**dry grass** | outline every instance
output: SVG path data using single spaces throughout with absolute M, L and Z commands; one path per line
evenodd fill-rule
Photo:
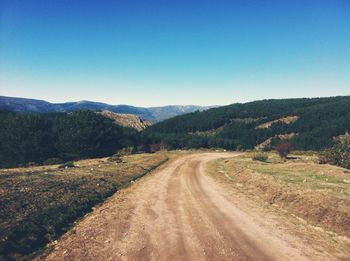
M 265 163 L 251 161 L 248 155 L 244 156 L 239 165 L 243 164 L 248 169 L 262 174 L 271 176 L 280 181 L 282 181 L 289 185 L 298 186 L 303 189 L 315 190 L 324 193 L 332 194 L 338 197 L 344 197 L 350 200 L 350 176 L 347 170 L 342 168 L 329 165 L 321 165 L 317 163 L 317 155 L 294 155 L 289 156 L 290 160 L 284 161 L 274 153 L 269 153 L 269 160 Z
M 16 260 L 43 246 L 47 243 L 55 239 L 67 230 L 72 222 L 81 217 L 96 205 L 133 180 L 143 175 L 164 162 L 167 158 L 166 153 L 157 153 L 153 154 L 142 154 L 126 156 L 124 163 L 108 162 L 107 158 L 99 159 L 83 160 L 75 162 L 76 168 L 58 169 L 58 165 L 26 168 L 6 169 L 0 169 L 0 260 Z
M 327 230 L 335 232 L 341 235 L 350 236 L 350 174 L 348 170 L 342 168 L 329 165 L 323 165 L 317 164 L 317 156 L 314 154 L 299 154 L 291 157 L 286 161 L 281 160 L 275 153 L 269 153 L 269 157 L 268 162 L 252 161 L 253 153 L 247 153 L 245 155 L 227 160 L 221 160 L 211 163 L 211 172 L 217 179 L 233 185 L 244 193 L 247 193 L 282 208 L 295 215 L 304 219 L 313 225 L 321 227 Z
M 275 123 L 280 122 L 287 124 L 289 124 L 293 123 L 299 119 L 299 117 L 297 116 L 288 116 L 272 121 L 266 122 L 256 127 L 256 129 L 262 129 L 271 127 L 271 125 Z

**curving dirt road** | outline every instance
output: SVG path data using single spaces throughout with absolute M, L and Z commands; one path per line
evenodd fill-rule
M 285 219 L 273 213 L 263 210 L 261 206 L 227 189 L 204 173 L 206 162 L 219 158 L 236 156 L 236 153 L 199 153 L 179 157 L 172 160 L 160 169 L 142 179 L 123 191 L 119 192 L 88 216 L 71 232 L 62 237 L 51 254 L 43 259 L 52 260 L 208 260 L 325 260 L 336 259 L 321 244 L 317 245 L 314 238 L 305 236 L 301 232 L 295 233 L 287 229 L 291 226 L 284 224 Z

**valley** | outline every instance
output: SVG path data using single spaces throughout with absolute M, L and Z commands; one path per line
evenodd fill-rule
M 350 1 L 271 1 L 251 0 L 229 1 L 100 1 L 66 0 L 46 1 L 0 0 L 0 261 L 245 261 L 350 261 Z

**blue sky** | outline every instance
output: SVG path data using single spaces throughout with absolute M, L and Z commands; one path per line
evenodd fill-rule
M 52 102 L 91 100 L 117 104 L 129 104 L 143 106 L 152 106 L 170 104 L 227 104 L 269 98 L 334 96 L 339 95 L 350 95 L 350 0 L 269 0 L 193 1 L 147 0 L 139 1 L 127 0 L 103 1 L 53 0 L 34 1 L 0 0 L 0 95 L 45 99 Z

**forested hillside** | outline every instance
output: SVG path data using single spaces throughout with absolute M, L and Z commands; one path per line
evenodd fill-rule
M 195 112 L 172 118 L 154 125 L 139 133 L 135 130 L 115 125 L 113 121 L 91 111 L 78 111 L 67 113 L 58 113 L 36 114 L 0 111 L 0 167 L 11 167 L 32 162 L 36 164 L 96 157 L 109 156 L 124 147 L 132 146 L 142 151 L 155 151 L 161 148 L 175 149 L 182 148 L 223 148 L 232 150 L 239 149 L 251 149 L 258 146 L 263 149 L 269 149 L 282 140 L 287 139 L 292 142 L 295 149 L 308 150 L 319 150 L 332 146 L 334 137 L 350 132 L 350 96 L 341 97 L 302 99 L 268 100 L 259 101 L 242 104 L 234 104 L 201 112 Z
M 143 138 L 149 142 L 164 141 L 170 148 L 177 148 L 222 147 L 228 149 L 250 149 L 272 137 L 272 144 L 280 139 L 277 135 L 288 134 L 295 148 L 317 150 L 330 146 L 334 137 L 350 131 L 350 95 L 341 97 L 300 99 L 265 100 L 241 104 L 234 104 L 201 112 L 197 112 L 175 117 L 152 126 L 143 133 Z M 282 118 L 292 116 L 293 122 L 284 122 Z M 262 127 L 265 122 L 268 127 Z
M 30 162 L 37 164 L 48 162 L 55 162 L 86 158 L 106 156 L 113 154 L 120 148 L 134 145 L 138 143 L 138 138 L 136 130 L 119 126 L 113 123 L 113 120 L 108 119 L 91 111 L 78 111 L 70 113 L 28 114 L 0 111 L 0 167 L 9 167 L 16 166 Z

